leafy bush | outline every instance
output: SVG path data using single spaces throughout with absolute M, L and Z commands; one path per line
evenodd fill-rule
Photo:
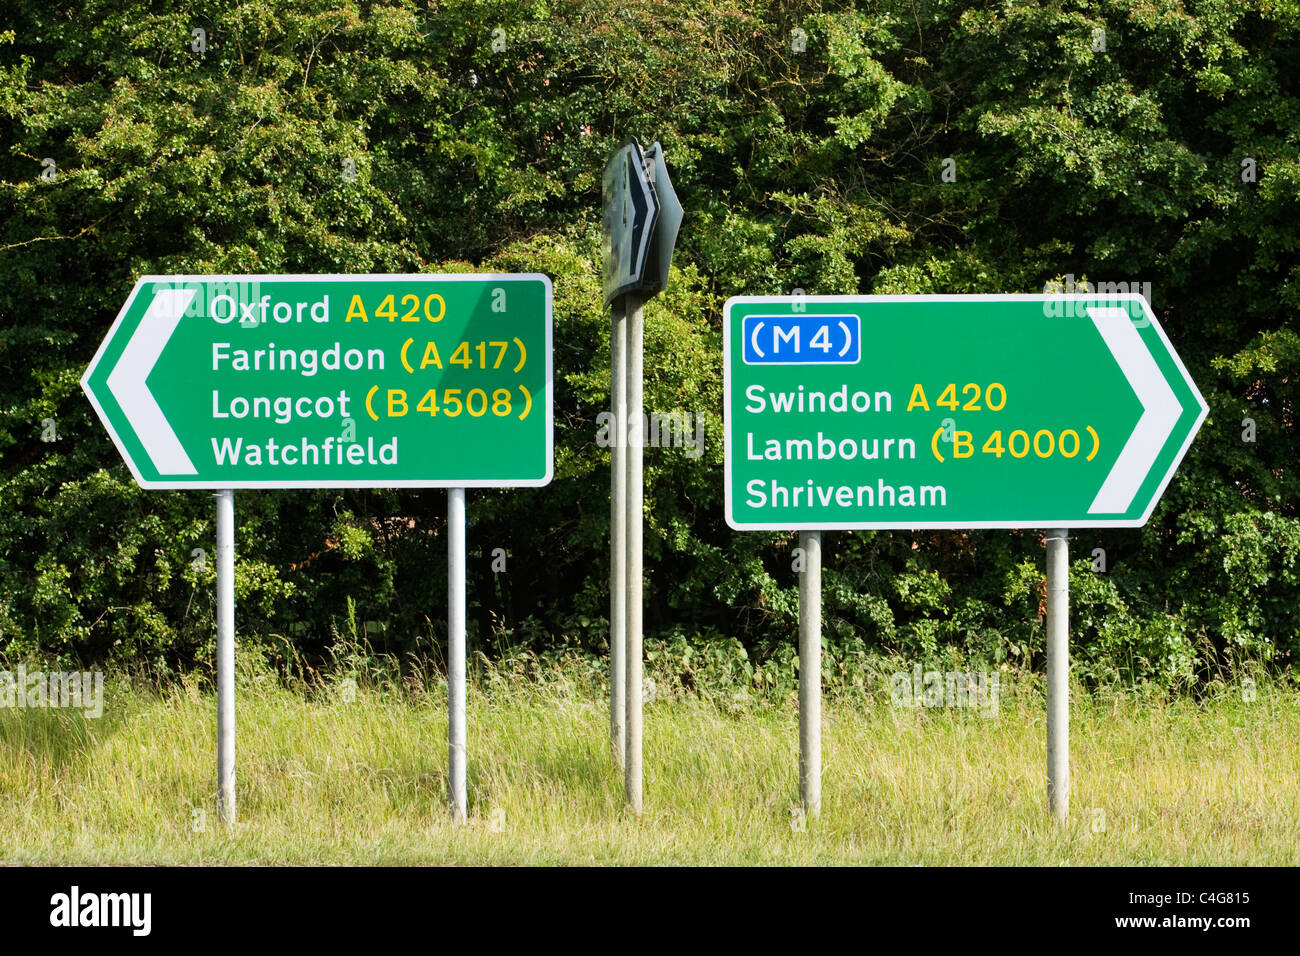
M 78 379 L 135 278 L 144 273 L 528 270 L 550 274 L 555 288 L 555 480 L 550 488 L 470 494 L 469 609 L 474 646 L 485 655 L 599 653 L 606 638 L 608 452 L 597 441 L 596 415 L 608 406 L 608 318 L 599 301 L 599 196 L 602 162 L 627 133 L 662 140 L 687 214 L 669 289 L 646 307 L 647 408 L 703 416 L 705 454 L 651 448 L 646 460 L 646 628 L 680 676 L 698 672 L 784 694 L 796 620 L 791 534 L 735 533 L 722 520 L 720 310 L 731 293 L 1031 292 L 1060 277 L 1151 282 L 1153 306 L 1211 406 L 1211 415 L 1147 527 L 1076 534 L 1076 556 L 1103 547 L 1111 561 L 1104 576 L 1074 568 L 1077 664 L 1091 680 L 1148 679 L 1172 685 L 1251 662 L 1296 666 L 1296 444 L 1300 191 L 1294 74 L 1300 13 L 1294 4 L 957 3 L 953 0 L 736 4 L 730 0 L 392 3 L 218 0 L 198 15 L 176 4 L 93 0 L 66 17 L 33 0 L 16 0 L 0 41 L 0 652 L 69 660 L 134 659 L 183 669 L 209 660 L 213 626 L 211 497 L 197 492 L 141 493 L 79 393 Z M 242 492 L 237 496 L 239 632 L 287 660 L 326 661 L 347 608 L 379 652 L 435 660 L 444 632 L 444 495 L 424 490 Z M 827 534 L 826 676 L 849 681 L 875 655 L 1041 667 L 1040 538 L 1033 532 Z M 190 50 L 193 27 L 207 29 L 206 53 Z M 492 549 L 508 552 L 508 572 L 491 571 Z

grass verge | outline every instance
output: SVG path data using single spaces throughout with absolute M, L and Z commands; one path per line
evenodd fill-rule
M 102 719 L 62 710 L 0 709 L 0 861 L 29 863 L 554 864 L 1297 864 L 1300 856 L 1300 695 L 1294 687 L 1261 681 L 1252 699 L 1230 687 L 1199 700 L 1136 693 L 1072 694 L 1072 794 L 1069 825 L 1058 829 L 1045 814 L 1044 704 L 1032 685 L 1004 685 L 996 717 L 971 708 L 895 708 L 888 696 L 828 698 L 824 707 L 823 810 L 820 819 L 803 821 L 797 808 L 797 710 L 790 699 L 738 705 L 699 694 L 662 695 L 645 708 L 645 814 L 636 820 L 623 809 L 622 778 L 609 753 L 607 705 L 580 681 L 493 676 L 470 687 L 470 825 L 453 828 L 446 813 L 446 716 L 444 694 L 435 678 L 341 692 L 337 684 L 310 691 L 286 686 L 268 673 L 242 674 L 238 692 L 237 829 L 226 835 L 215 820 L 215 698 L 193 678 L 161 689 L 110 677 Z

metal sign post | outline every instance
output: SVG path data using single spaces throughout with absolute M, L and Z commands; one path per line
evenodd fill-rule
M 626 491 L 627 504 L 626 527 L 626 644 L 625 655 L 626 731 L 625 786 L 626 800 L 634 814 L 640 815 L 642 807 L 642 605 L 643 573 L 642 569 L 643 519 L 643 309 L 639 295 L 631 293 L 626 296 L 628 373 L 626 410 L 628 423 L 625 456 L 627 468 Z
M 626 745 L 626 675 L 625 670 L 627 587 L 627 477 L 626 454 L 627 370 L 626 366 L 627 330 L 625 308 L 616 303 L 612 313 L 611 342 L 611 403 L 612 425 L 611 446 L 610 627 L 610 698 L 611 746 L 617 766 L 625 767 Z
M 800 545 L 804 553 L 804 567 L 799 580 L 799 682 L 800 800 L 806 816 L 814 818 L 819 815 L 821 804 L 821 531 L 804 531 L 800 535 Z
M 218 778 L 218 818 L 226 828 L 233 828 L 236 820 L 235 775 L 235 739 L 236 730 L 235 707 L 234 572 L 234 512 L 233 491 L 228 489 L 216 493 L 217 569 L 217 662 L 218 746 L 217 774 Z
M 1050 813 L 1059 824 L 1068 819 L 1070 790 L 1069 767 L 1069 652 L 1068 629 L 1069 607 L 1068 546 L 1068 528 L 1050 531 L 1046 538 L 1047 558 L 1046 593 L 1047 615 L 1046 667 L 1047 673 L 1046 705 L 1048 798 Z
M 634 814 L 640 815 L 642 804 L 642 663 L 643 401 L 643 302 L 666 287 L 672 253 L 684 212 L 672 188 L 660 143 L 644 152 L 633 137 L 610 157 L 604 170 L 602 188 L 602 265 L 604 302 L 614 310 L 611 326 L 611 407 L 614 429 L 611 459 L 611 569 L 610 656 L 611 745 L 624 770 L 625 797 Z
M 449 802 L 454 824 L 463 824 L 467 817 L 466 761 L 467 757 L 466 728 L 466 685 L 465 565 L 466 561 L 465 532 L 465 489 L 452 487 L 448 492 L 448 658 L 447 684 L 448 690 Z

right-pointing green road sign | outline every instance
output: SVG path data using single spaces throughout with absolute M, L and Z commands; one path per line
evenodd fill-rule
M 725 305 L 726 520 L 736 529 L 821 529 L 1138 526 L 1144 524 L 1209 410 L 1143 297 L 1126 295 L 1026 295 L 733 297 Z

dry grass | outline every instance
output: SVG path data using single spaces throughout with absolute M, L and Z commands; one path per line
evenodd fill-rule
M 238 828 L 226 836 L 215 822 L 215 701 L 192 682 L 158 692 L 111 680 L 105 716 L 95 721 L 61 711 L 0 710 L 0 860 L 48 863 L 641 864 L 1295 864 L 1300 861 L 1300 696 L 1295 689 L 1262 683 L 1253 702 L 1227 690 L 1203 702 L 1075 693 L 1072 717 L 1072 807 L 1068 827 L 1053 827 L 1045 811 L 1043 706 L 1033 692 L 1004 690 L 1000 715 L 988 719 L 975 710 L 896 709 L 886 697 L 872 702 L 826 701 L 823 813 L 801 830 L 797 805 L 797 717 L 792 706 L 759 705 L 736 714 L 697 697 L 657 701 L 646 708 L 645 816 L 635 820 L 622 808 L 622 779 L 608 752 L 604 702 L 558 685 L 521 681 L 470 691 L 470 825 L 454 828 L 446 815 L 446 715 L 440 693 L 360 691 L 355 701 L 288 689 L 263 676 L 243 682 L 238 703 Z

